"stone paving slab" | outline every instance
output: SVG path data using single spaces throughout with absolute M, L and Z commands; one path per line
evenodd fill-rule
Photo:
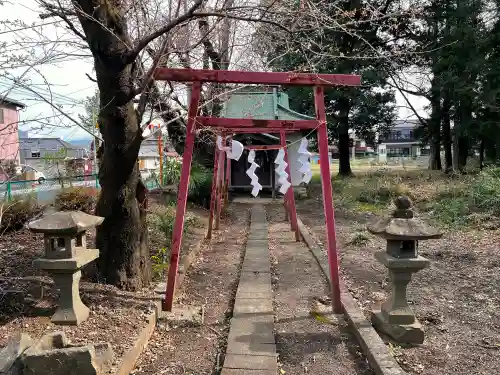
M 252 210 L 250 230 L 240 276 L 227 343 L 226 357 L 221 375 L 277 375 L 277 354 L 274 333 L 274 324 L 273 297 L 271 283 L 268 231 L 265 208 L 261 206 L 253 205 Z
M 244 269 L 242 269 L 239 282 L 239 285 L 246 287 L 248 284 L 256 289 L 258 289 L 270 287 L 271 281 L 271 275 L 268 273 L 264 273 L 252 271 L 247 271 Z
M 235 341 L 230 341 L 228 340 L 226 353 L 231 354 L 248 355 L 271 356 L 277 357 L 276 347 L 275 343 L 266 343 Z
M 273 297 L 272 290 L 270 286 L 259 289 L 252 288 L 249 284 L 248 287 L 242 288 L 238 288 L 237 295 L 236 293 L 236 298 L 249 298 L 268 299 L 272 299 Z
M 270 273 L 270 262 L 269 257 L 263 258 L 257 258 L 257 259 L 249 257 L 244 260 L 242 267 L 242 272 L 247 272 Z
M 233 369 L 223 368 L 221 374 L 222 375 L 276 375 L 277 371 L 277 370 L 272 371 L 274 370 L 254 369 Z
M 228 340 L 228 344 L 231 343 L 232 347 L 240 343 L 252 345 L 259 344 L 270 344 L 274 345 L 275 341 L 273 331 L 263 331 L 259 333 L 253 331 L 246 334 L 234 331 L 231 330 L 227 340 Z
M 259 370 L 264 370 L 273 371 L 273 375 L 275 375 L 277 370 L 277 365 L 275 357 L 266 356 L 246 355 L 231 354 L 227 354 L 224 363 L 224 367 L 228 369 L 236 369 Z
M 272 301 L 268 299 L 263 299 L 251 298 L 247 299 L 242 298 L 236 299 L 233 311 L 233 317 L 237 318 L 240 317 L 244 317 L 248 315 L 270 315 L 274 316 L 274 313 Z
M 258 342 L 265 343 L 274 343 L 274 316 L 263 315 L 261 316 L 254 316 L 241 318 L 231 318 L 231 332 L 236 335 L 240 335 L 242 336 L 251 334 L 256 333 L 258 337 Z

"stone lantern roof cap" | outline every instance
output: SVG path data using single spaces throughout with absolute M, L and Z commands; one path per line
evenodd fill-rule
M 394 200 L 396 209 L 391 216 L 382 218 L 375 222 L 367 226 L 368 232 L 390 240 L 421 240 L 442 238 L 443 233 L 429 225 L 428 223 L 421 219 L 414 217 L 414 213 L 411 209 L 412 203 L 409 197 L 405 196 L 400 196 Z
M 81 211 L 62 211 L 47 215 L 37 220 L 30 222 L 28 226 L 30 230 L 36 233 L 40 233 L 59 236 L 72 236 L 100 225 L 104 221 L 103 217 L 96 216 L 87 214 Z

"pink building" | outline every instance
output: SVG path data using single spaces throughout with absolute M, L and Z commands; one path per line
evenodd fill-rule
M 0 98 L 0 164 L 10 160 L 15 161 L 18 165 L 20 161 L 19 148 L 19 136 L 18 132 L 19 110 L 25 108 L 24 104 L 15 100 L 7 98 Z

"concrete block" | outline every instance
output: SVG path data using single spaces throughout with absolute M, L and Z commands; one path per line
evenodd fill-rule
M 204 320 L 204 310 L 202 306 L 189 306 L 186 305 L 178 307 L 173 307 L 171 312 L 164 311 L 160 312 L 158 320 L 162 321 L 166 321 L 171 323 L 177 326 L 193 326 L 202 325 Z
M 113 359 L 113 352 L 110 344 L 106 343 L 97 345 L 77 346 L 69 344 L 64 332 L 55 332 L 44 336 L 35 344 L 25 351 L 21 357 L 23 371 L 23 375 L 96 375 L 105 373 L 111 367 Z
M 84 346 L 82 347 L 72 347 L 68 348 L 43 351 L 36 353 L 25 353 L 22 359 L 23 363 L 23 375 L 42 375 L 46 374 L 57 375 L 64 375 L 68 374 L 75 375 L 95 375 L 99 374 L 99 369 L 95 361 L 95 350 L 93 346 Z

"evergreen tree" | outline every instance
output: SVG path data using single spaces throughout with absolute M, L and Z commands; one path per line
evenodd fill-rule
M 388 13 L 392 11 L 391 5 L 396 6 L 398 1 L 371 1 L 351 0 L 351 1 L 317 2 L 314 6 L 321 7 L 326 18 L 335 19 L 344 26 L 336 28 L 326 24 L 313 30 L 309 29 L 297 34 L 291 45 L 272 45 L 272 52 L 267 56 L 270 66 L 279 71 L 311 71 L 319 73 L 358 74 L 362 76 L 362 85 L 358 87 L 348 87 L 332 88 L 325 91 L 325 100 L 330 137 L 338 140 L 339 154 L 339 174 L 345 177 L 352 174 L 349 158 L 349 129 L 354 130 L 358 136 L 373 141 L 375 130 L 384 133 L 391 126 L 395 116 L 395 94 L 387 85 L 389 77 L 388 60 L 380 56 L 396 47 L 386 42 L 389 37 L 383 37 L 383 31 L 394 27 L 399 21 L 380 17 L 379 21 L 370 20 L 372 9 L 378 9 Z M 312 90 L 301 87 L 288 88 L 291 107 L 297 111 L 314 115 L 314 103 Z

